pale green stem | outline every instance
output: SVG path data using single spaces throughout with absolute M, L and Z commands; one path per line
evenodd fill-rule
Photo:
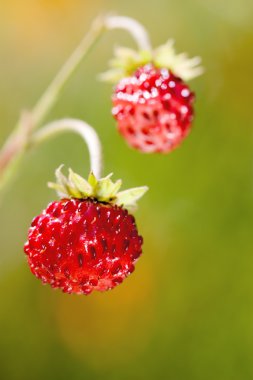
M 143 26 L 143 25 L 138 22 L 134 19 L 128 17 L 122 16 L 110 16 L 105 19 L 105 26 L 109 29 L 124 29 L 126 30 L 132 35 L 136 42 L 140 50 L 149 51 L 153 50 L 152 49 L 151 44 L 147 31 Z
M 103 18 L 98 18 L 92 25 L 90 30 L 73 53 L 60 70 L 47 89 L 35 106 L 32 112 L 32 119 L 34 124 L 38 125 L 44 117 L 50 110 L 56 101 L 61 90 L 81 62 L 84 57 L 86 57 L 91 50 L 102 35 L 105 30 L 106 30 L 104 20 Z
M 150 46 L 148 35 L 145 29 L 136 21 L 128 17 L 114 16 L 104 16 L 95 20 L 90 30 L 73 53 L 60 70 L 56 76 L 30 112 L 26 112 L 19 120 L 15 128 L 5 143 L 0 153 L 0 192 L 6 186 L 17 169 L 20 162 L 29 144 L 32 133 L 40 124 L 47 115 L 58 98 L 61 91 L 68 80 L 74 72 L 82 60 L 90 52 L 92 48 L 105 31 L 110 29 L 121 28 L 129 31 L 136 41 L 141 50 L 149 50 Z
M 67 81 L 74 72 L 84 57 L 88 54 L 105 30 L 104 18 L 101 17 L 96 19 L 88 33 L 60 70 L 49 86 L 40 98 L 32 110 L 25 113 L 25 117 L 22 115 L 15 128 L 5 143 L 0 153 L 0 192 L 4 189 L 17 169 L 20 162 L 23 157 L 29 143 L 29 140 L 33 130 L 36 129 L 49 112 L 56 101 L 60 93 Z
M 79 134 L 83 139 L 87 145 L 89 153 L 90 159 L 90 171 L 92 171 L 97 178 L 101 178 L 102 164 L 102 149 L 100 141 L 98 136 L 94 129 L 90 125 L 85 122 L 81 120 L 75 119 L 61 119 L 47 124 L 34 134 L 31 138 L 29 144 L 30 147 L 33 148 L 45 141 L 59 134 L 70 131 Z

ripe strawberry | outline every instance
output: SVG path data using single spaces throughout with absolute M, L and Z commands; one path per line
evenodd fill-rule
M 112 98 L 113 106 L 112 113 L 117 122 L 118 129 L 129 145 L 143 152 L 150 153 L 156 152 L 167 153 L 179 145 L 189 132 L 191 127 L 194 112 L 193 107 L 194 96 L 185 81 L 202 73 L 202 68 L 197 66 L 200 62 L 199 56 L 189 60 L 185 54 L 176 55 L 173 46 L 173 42 L 169 41 L 168 43 L 151 52 L 146 51 L 136 52 L 130 49 L 120 48 L 116 50 L 116 58 L 110 62 L 113 69 L 102 75 L 102 79 L 117 83 Z
M 32 273 L 37 277 L 54 288 L 59 288 L 66 293 L 89 294 L 94 290 L 103 291 L 113 288 L 124 280 L 134 270 L 134 266 L 142 251 L 143 239 L 138 233 L 134 218 L 126 209 L 119 205 L 125 202 L 126 207 L 136 200 L 146 191 L 146 187 L 133 189 L 129 199 L 129 191 L 117 192 L 121 184 L 120 180 L 114 183 L 107 177 L 97 181 L 93 175 L 89 177 L 89 183 L 71 171 L 68 179 L 58 171 L 58 184 L 50 184 L 62 194 L 71 198 L 53 202 L 38 216 L 34 219 L 29 230 L 28 239 L 24 248 Z
M 118 129 L 129 145 L 143 152 L 158 152 L 167 153 L 180 144 L 182 140 L 189 132 L 193 116 L 193 109 L 192 104 L 195 97 L 187 85 L 182 80 L 166 69 L 160 69 L 148 64 L 138 69 L 132 76 L 122 79 L 116 87 L 113 97 L 113 107 L 112 112 L 118 123 Z

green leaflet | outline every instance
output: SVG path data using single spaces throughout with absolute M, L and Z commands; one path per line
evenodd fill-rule
M 139 200 L 145 193 L 148 189 L 147 185 L 142 187 L 139 187 L 130 189 L 117 193 L 115 202 L 113 203 L 119 206 L 123 205 L 126 208 L 135 208 L 137 200 Z
M 97 186 L 97 182 L 98 182 L 94 174 L 92 173 L 94 172 L 90 172 L 89 177 L 88 175 L 88 180 L 89 184 L 93 187 L 91 188 L 95 188 Z
M 189 58 L 187 54 L 185 53 L 176 54 L 174 46 L 174 41 L 170 39 L 167 43 L 158 47 L 154 52 L 154 62 L 157 67 L 170 69 L 174 73 L 178 76 L 184 80 L 189 80 L 194 78 L 202 74 L 204 70 L 200 65 L 201 61 L 200 57 Z
M 136 51 L 132 49 L 121 47 L 117 47 L 114 52 L 114 58 L 109 63 L 111 69 L 100 75 L 100 79 L 107 82 L 116 83 L 121 79 L 134 73 L 137 69 L 137 68 L 145 65 L 152 62 L 157 68 L 165 68 L 173 71 L 178 76 L 184 80 L 189 80 L 202 74 L 204 69 L 200 65 L 201 61 L 200 57 L 188 58 L 188 54 L 184 53 L 177 54 L 174 47 L 174 40 L 170 40 L 153 51 Z
M 48 186 L 56 190 L 58 194 L 61 198 L 73 198 L 84 199 L 88 198 L 95 199 L 100 202 L 104 202 L 130 209 L 135 208 L 137 200 L 141 198 L 148 189 L 146 186 L 129 189 L 119 192 L 122 182 L 120 179 L 114 182 L 111 179 L 112 173 L 105 177 L 98 180 L 92 172 L 91 172 L 86 180 L 78 174 L 69 169 L 69 174 L 67 178 L 62 172 L 63 164 L 55 172 L 57 183 L 48 182 Z
M 127 76 L 132 74 L 138 67 L 143 66 L 152 61 L 152 52 L 148 51 L 136 51 L 132 49 L 128 48 L 120 47 L 115 48 L 115 57 L 111 60 L 110 60 L 109 64 L 111 68 L 107 72 L 100 74 L 99 78 L 104 81 L 112 83 L 116 83 L 121 79 Z
M 93 188 L 89 183 L 88 181 L 87 181 L 79 175 L 75 173 L 70 169 L 69 170 L 69 181 L 74 188 L 79 192 L 81 196 L 84 196 L 89 197 L 93 195 Z

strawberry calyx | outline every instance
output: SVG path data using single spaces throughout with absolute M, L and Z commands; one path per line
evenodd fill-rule
M 185 53 L 176 54 L 173 40 L 171 40 L 152 51 L 137 51 L 129 48 L 121 47 L 117 47 L 115 50 L 115 56 L 109 63 L 110 69 L 106 72 L 100 75 L 100 78 L 105 81 L 113 83 L 117 83 L 122 78 L 132 75 L 138 68 L 146 65 L 147 64 L 152 64 L 157 68 L 162 68 L 170 70 L 177 76 L 184 80 L 189 80 L 195 78 L 203 73 L 203 69 L 200 65 L 201 61 L 200 57 L 189 58 L 187 54 Z
M 111 179 L 112 173 L 103 178 L 97 179 L 91 171 L 87 180 L 82 177 L 78 174 L 69 169 L 69 174 L 67 178 L 62 172 L 63 164 L 55 171 L 56 179 L 56 183 L 50 182 L 49 181 L 48 186 L 56 191 L 60 198 L 92 199 L 101 202 L 108 203 L 112 205 L 122 206 L 126 209 L 134 210 L 136 207 L 136 203 L 145 193 L 148 189 L 148 186 L 137 187 L 118 192 L 123 182 L 120 179 L 114 182 Z

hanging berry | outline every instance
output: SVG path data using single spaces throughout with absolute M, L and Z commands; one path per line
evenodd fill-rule
M 167 153 L 177 147 L 188 134 L 191 128 L 194 114 L 193 104 L 194 100 L 194 94 L 185 82 L 201 74 L 203 70 L 199 65 L 200 61 L 199 57 L 188 59 L 186 54 L 176 55 L 173 46 L 173 40 L 153 51 L 136 51 L 125 48 L 116 48 L 115 57 L 110 63 L 113 68 L 101 76 L 103 80 L 117 82 L 112 98 L 113 107 L 112 113 L 117 122 L 117 128 L 130 146 L 146 153 Z
M 129 213 L 128 209 L 132 210 L 136 205 L 136 201 L 146 192 L 147 187 L 141 187 L 118 192 L 121 185 L 121 180 L 114 182 L 110 180 L 111 175 L 104 178 L 98 179 L 91 173 L 87 181 L 69 169 L 69 178 L 64 177 L 60 168 L 56 171 L 57 183 L 49 183 L 49 186 L 57 190 L 62 200 L 51 202 L 44 211 L 34 219 L 28 233 L 28 240 L 24 247 L 32 273 L 46 284 L 50 284 L 54 288 L 59 288 L 66 293 L 89 294 L 94 290 L 105 291 L 113 288 L 124 280 L 134 270 L 135 264 L 142 252 L 143 239 L 138 232 L 134 217 Z

